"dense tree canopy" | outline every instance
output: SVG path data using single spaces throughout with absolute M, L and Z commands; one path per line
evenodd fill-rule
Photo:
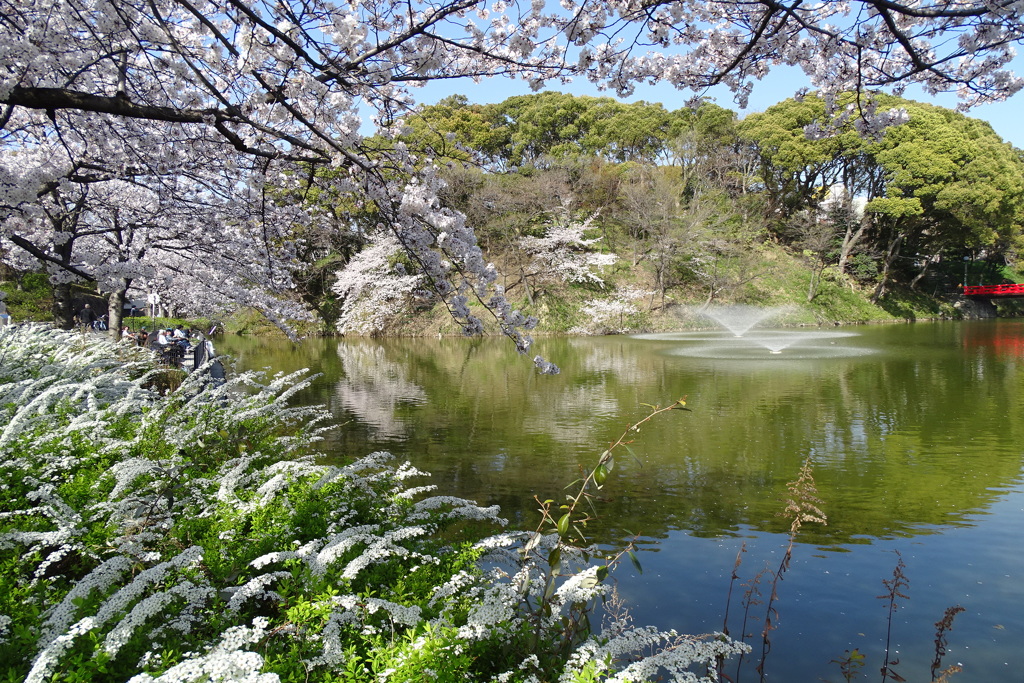
M 782 102 L 761 113 L 749 116 L 742 124 L 742 134 L 754 144 L 759 160 L 759 183 L 769 200 L 777 221 L 783 224 L 802 210 L 819 211 L 827 199 L 829 188 L 841 187 L 845 193 L 864 201 L 865 224 L 860 234 L 874 241 L 870 248 L 883 257 L 885 272 L 889 273 L 898 259 L 908 255 L 919 274 L 942 257 L 960 259 L 964 254 L 1006 249 L 1018 241 L 1024 224 L 1024 168 L 1019 151 L 1001 140 L 988 124 L 944 108 L 880 94 L 875 98 L 877 105 L 899 113 L 903 123 L 889 127 L 879 136 L 862 137 L 850 122 L 840 122 L 829 136 L 807 135 L 808 128 L 825 119 L 827 107 L 823 99 L 813 96 Z M 884 291 L 885 275 L 877 291 Z M 847 242 L 853 234 L 847 229 Z

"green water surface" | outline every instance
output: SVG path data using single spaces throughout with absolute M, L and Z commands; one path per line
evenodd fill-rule
M 910 583 L 894 619 L 891 657 L 900 658 L 895 668 L 907 681 L 930 680 L 936 623 L 950 605 L 961 604 L 943 664 L 963 664 L 957 681 L 1024 681 L 1024 487 L 1021 479 L 1024 433 L 1024 322 L 999 320 L 805 330 L 753 330 L 740 340 L 718 332 L 628 337 L 540 339 L 532 350 L 562 367 L 561 375 L 543 376 L 506 341 L 492 339 L 312 340 L 299 344 L 233 337 L 217 340 L 218 350 L 237 356 L 239 367 L 291 371 L 305 366 L 321 374 L 299 400 L 327 404 L 340 424 L 327 446 L 339 461 L 383 448 L 429 472 L 440 492 L 500 505 L 514 526 L 533 528 L 537 521 L 534 497 L 560 499 L 567 484 L 628 426 L 648 413 L 642 404 L 667 404 L 684 396 L 691 411 L 665 414 L 631 437 L 635 457 L 622 453 L 606 485 L 599 520 L 588 529 L 594 542 L 611 545 L 637 534 L 643 575 L 626 565 L 614 575 L 636 621 L 687 632 L 721 631 L 733 564 L 744 550 L 730 610 L 730 632 L 748 631 L 758 654 L 764 605 L 752 606 L 746 627 L 741 622 L 743 589 L 764 567 L 778 568 L 790 523 L 781 516 L 787 488 L 809 457 L 828 524 L 804 526 L 776 603 L 778 615 L 766 666 L 771 681 L 843 680 L 834 661 L 855 647 L 868 656 L 863 680 L 878 680 L 887 626 L 883 579 L 891 579 L 899 551 Z M 758 680 L 753 664 L 743 664 L 738 680 Z

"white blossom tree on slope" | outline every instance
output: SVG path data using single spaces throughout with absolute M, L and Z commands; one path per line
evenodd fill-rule
M 0 216 L 3 240 L 45 252 L 49 247 L 23 232 L 30 215 L 54 188 L 122 179 L 147 186 L 177 168 L 194 174 L 201 158 L 209 175 L 220 169 L 263 197 L 317 183 L 319 194 L 373 207 L 382 229 L 398 240 L 430 287 L 471 334 L 482 327 L 463 302 L 474 297 L 484 302 L 521 349 L 530 343 L 521 330 L 527 321 L 492 292 L 493 277 L 463 216 L 444 208 L 436 198 L 440 182 L 428 159 L 417 158 L 399 144 L 381 144 L 397 133 L 392 122 L 412 105 L 410 87 L 435 79 L 507 76 L 526 79 L 537 89 L 550 80 L 582 75 L 625 96 L 640 81 L 667 81 L 678 87 L 699 89 L 721 83 L 733 88 L 742 106 L 753 82 L 777 64 L 799 65 L 826 95 L 920 82 L 928 92 L 957 91 L 966 106 L 1015 94 L 1022 82 L 1004 69 L 1024 33 L 1024 3 L 1009 0 L 892 2 L 883 0 L 803 4 L 798 1 L 692 1 L 520 2 L 465 0 L 423 2 L 296 0 L 274 3 L 239 0 L 0 0 Z M 286 240 L 263 240 L 258 232 L 243 237 L 263 261 L 274 258 L 265 246 L 283 247 Z M 380 134 L 371 140 L 360 135 L 360 110 L 372 109 Z M 869 127 L 887 120 L 867 106 L 855 112 Z M 267 223 L 257 211 L 232 227 Z M 188 203 L 204 192 L 190 186 L 178 200 Z

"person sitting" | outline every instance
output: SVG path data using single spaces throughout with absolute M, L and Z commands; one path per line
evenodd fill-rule
M 184 330 L 180 323 L 170 334 L 170 339 L 173 343 L 177 343 L 184 350 L 188 350 L 191 345 L 188 339 L 188 335 Z
M 122 340 L 134 339 L 134 336 L 129 327 L 127 325 L 122 328 L 121 336 Z

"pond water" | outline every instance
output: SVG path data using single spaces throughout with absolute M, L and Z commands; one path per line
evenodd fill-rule
M 891 657 L 900 661 L 893 669 L 908 680 L 929 680 L 937 623 L 948 606 L 961 605 L 942 665 L 962 664 L 957 681 L 1024 681 L 1024 369 L 1024 322 L 998 320 L 800 330 L 753 330 L 742 338 L 713 332 L 537 340 L 535 351 L 562 367 L 560 376 L 541 376 L 509 343 L 498 339 L 312 340 L 301 345 L 235 337 L 219 339 L 217 350 L 235 355 L 241 367 L 289 371 L 307 366 L 321 375 L 298 400 L 326 404 L 340 423 L 327 446 L 340 460 L 384 449 L 430 473 L 440 492 L 500 505 L 513 525 L 533 529 L 537 520 L 535 497 L 560 499 L 571 481 L 652 404 L 666 405 L 684 396 L 692 412 L 674 411 L 658 417 L 633 436 L 633 456 L 619 455 L 590 533 L 593 541 L 612 545 L 637 534 L 642 575 L 627 562 L 613 573 L 620 592 L 629 602 L 635 622 L 697 634 L 722 629 L 732 567 L 743 550 L 730 610 L 730 632 L 748 631 L 758 653 L 765 604 L 752 606 L 745 630 L 740 622 L 744 589 L 766 566 L 776 570 L 787 546 L 788 521 L 778 515 L 804 460 L 810 458 L 827 525 L 808 524 L 802 529 L 775 605 L 778 611 L 766 665 L 769 681 L 843 680 L 836 661 L 855 648 L 866 656 L 866 680 L 878 680 L 887 632 L 888 602 L 879 599 L 901 556 L 909 584 L 892 621 Z M 738 680 L 758 680 L 753 664 L 746 663 Z

